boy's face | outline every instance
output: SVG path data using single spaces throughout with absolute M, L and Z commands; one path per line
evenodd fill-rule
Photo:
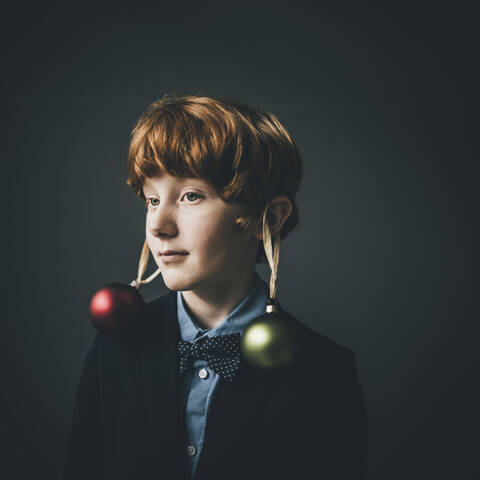
M 180 291 L 199 290 L 221 290 L 232 284 L 238 276 L 254 269 L 258 240 L 253 234 L 254 225 L 249 231 L 242 231 L 234 225 L 234 219 L 242 213 L 241 205 L 225 203 L 210 183 L 202 179 L 188 178 L 177 178 L 165 173 L 145 180 L 143 191 L 146 198 L 146 239 L 155 261 L 160 268 L 164 282 L 170 290 Z M 176 259 L 160 253 L 168 250 L 187 252 Z

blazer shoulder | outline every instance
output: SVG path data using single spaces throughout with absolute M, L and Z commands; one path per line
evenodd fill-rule
M 290 313 L 284 310 L 284 311 L 294 322 L 300 330 L 307 349 L 310 360 L 314 360 L 316 363 L 320 361 L 324 364 L 337 365 L 343 365 L 348 368 L 356 370 L 356 360 L 355 355 L 352 350 L 323 334 L 312 329 L 302 322 L 296 317 Z
M 320 345 L 330 353 L 330 354 L 351 360 L 355 358 L 354 352 L 350 349 L 334 340 L 320 333 L 310 329 L 311 333 L 313 337 L 313 341 L 318 345 Z
M 146 301 L 147 312 L 154 313 L 160 311 L 166 307 L 172 307 L 172 303 L 176 305 L 176 291 L 168 291 L 168 292 L 147 302 Z

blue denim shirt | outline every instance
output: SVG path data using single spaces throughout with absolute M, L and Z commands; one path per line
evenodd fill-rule
M 219 382 L 224 380 L 209 368 L 205 360 L 194 360 L 193 368 L 184 373 L 183 384 L 183 394 L 186 424 L 186 434 L 187 442 L 185 450 L 190 478 L 194 475 L 202 449 L 208 417 L 209 407 Z M 256 318 L 264 314 L 269 294 L 269 288 L 256 272 L 254 285 L 248 294 L 234 310 L 218 325 L 213 329 L 201 329 L 188 313 L 185 307 L 181 291 L 177 291 L 177 308 L 181 340 L 195 343 L 201 338 L 242 332 L 246 325 Z

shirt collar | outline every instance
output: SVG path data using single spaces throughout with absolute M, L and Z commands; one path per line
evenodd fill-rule
M 265 282 L 261 279 L 257 272 L 255 272 L 255 279 L 253 287 L 246 296 L 224 320 L 213 329 L 203 329 L 199 327 L 186 310 L 181 291 L 177 291 L 177 313 L 181 340 L 192 342 L 197 339 L 206 336 L 210 337 L 235 333 L 241 333 L 248 323 L 264 314 L 269 295 L 269 289 Z

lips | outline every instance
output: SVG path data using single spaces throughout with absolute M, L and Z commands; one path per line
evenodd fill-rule
M 169 251 L 160 252 L 160 256 L 179 255 L 186 255 L 189 253 L 184 251 L 179 251 L 167 250 Z
M 170 264 L 174 265 L 183 260 L 183 258 L 187 256 L 189 254 L 186 252 L 178 252 L 168 251 L 160 255 L 160 259 L 163 264 Z

